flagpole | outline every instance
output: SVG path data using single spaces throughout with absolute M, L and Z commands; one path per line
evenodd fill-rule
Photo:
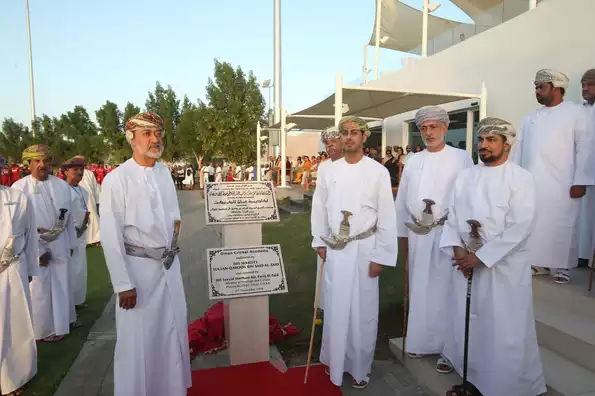
M 34 138 L 35 136 L 35 123 L 36 115 L 35 100 L 34 79 L 33 68 L 32 47 L 31 34 L 30 21 L 30 17 L 29 0 L 25 0 L 26 16 L 27 37 L 28 41 L 29 68 L 30 95 L 31 119 L 31 127 Z

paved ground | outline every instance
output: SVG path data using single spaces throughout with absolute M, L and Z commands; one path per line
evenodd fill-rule
M 180 239 L 182 271 L 187 299 L 189 319 L 193 320 L 203 314 L 211 303 L 208 299 L 205 249 L 220 246 L 220 229 L 205 226 L 204 203 L 198 191 L 185 191 L 178 194 L 183 220 L 183 226 Z M 94 325 L 78 357 L 56 392 L 54 396 L 111 396 L 113 392 L 113 352 L 115 344 L 115 330 L 114 311 L 115 297 L 112 297 L 104 312 Z M 349 385 L 349 378 L 345 377 L 343 391 L 345 395 L 378 396 L 417 396 L 425 395 L 408 371 L 398 363 L 390 361 L 375 361 L 371 384 L 364 390 L 353 390 Z M 229 359 L 225 351 L 215 355 L 198 357 L 192 364 L 193 369 L 225 366 L 229 365 Z M 301 196 L 297 186 L 289 190 L 278 190 L 278 196 Z M 271 359 L 279 362 L 281 358 L 276 348 L 271 347 Z

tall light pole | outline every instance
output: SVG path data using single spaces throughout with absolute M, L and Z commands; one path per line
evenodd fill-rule
M 36 117 L 35 100 L 34 80 L 33 69 L 32 49 L 31 36 L 30 21 L 29 0 L 25 0 L 26 16 L 27 37 L 28 41 L 29 67 L 30 93 L 31 120 L 31 127 L 34 138 L 35 136 L 35 121 Z
M 376 0 L 376 13 L 375 36 L 375 79 L 378 80 L 379 78 L 379 72 L 380 50 L 380 34 L 381 14 L 382 0 Z
M 422 57 L 427 57 L 428 37 L 428 17 L 429 13 L 436 11 L 440 7 L 441 3 L 434 3 L 430 4 L 430 0 L 424 0 L 423 10 L 422 29 L 422 52 L 421 50 Z
M 274 124 L 280 123 L 282 102 L 281 81 L 281 22 L 280 18 L 281 14 L 280 7 L 280 0 L 274 0 Z
M 267 88 L 268 92 L 268 99 L 267 103 L 268 107 L 267 112 L 267 122 L 269 127 L 272 126 L 272 121 L 270 111 L 271 113 L 271 89 L 274 85 L 272 84 L 270 79 L 266 79 L 268 80 L 263 81 L 262 86 L 263 88 Z

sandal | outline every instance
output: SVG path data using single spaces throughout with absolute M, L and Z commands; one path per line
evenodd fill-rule
M 550 274 L 550 269 L 548 268 L 541 267 L 531 266 L 532 274 L 533 276 L 548 275 Z
M 78 320 L 77 320 L 70 324 L 71 329 L 74 329 L 79 328 L 84 326 L 84 323 Z
M 361 382 L 357 382 L 354 378 L 352 381 L 352 388 L 357 389 L 363 389 L 367 387 L 369 383 L 369 381 L 363 380 Z
M 65 338 L 63 335 L 57 336 L 58 335 L 53 335 L 42 339 L 41 341 L 43 342 L 50 343 L 56 343 L 61 341 Z
M 407 353 L 408 357 L 412 359 L 420 359 L 425 357 L 427 355 L 414 353 L 408 352 Z
M 448 374 L 452 372 L 453 371 L 453 367 L 450 361 L 444 357 L 440 356 L 437 361 L 436 366 L 436 371 L 441 374 Z
M 569 283 L 570 277 L 567 272 L 557 272 L 553 277 L 554 282 L 560 284 L 565 284 Z

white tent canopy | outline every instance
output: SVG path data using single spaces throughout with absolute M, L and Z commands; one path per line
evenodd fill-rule
M 422 35 L 422 18 L 423 12 L 415 8 L 409 6 L 397 0 L 380 0 L 381 10 L 379 38 L 388 37 L 385 41 L 380 40 L 380 47 L 411 53 L 420 54 Z M 454 34 L 458 38 L 462 32 L 466 38 L 475 33 L 475 25 L 463 23 L 430 15 L 428 17 L 428 40 L 432 40 L 447 35 L 450 40 Z M 375 22 L 373 32 L 368 45 L 375 46 L 376 34 L 376 20 Z
M 415 92 L 410 90 L 404 90 L 374 87 L 370 86 L 344 86 L 342 90 L 342 115 L 355 115 L 369 121 L 381 120 L 399 114 L 414 110 L 427 105 L 435 105 L 473 98 L 481 99 L 482 93 Z M 295 123 L 297 129 L 323 129 L 335 124 L 335 111 L 336 93 L 316 104 L 296 113 L 287 115 L 287 122 Z

